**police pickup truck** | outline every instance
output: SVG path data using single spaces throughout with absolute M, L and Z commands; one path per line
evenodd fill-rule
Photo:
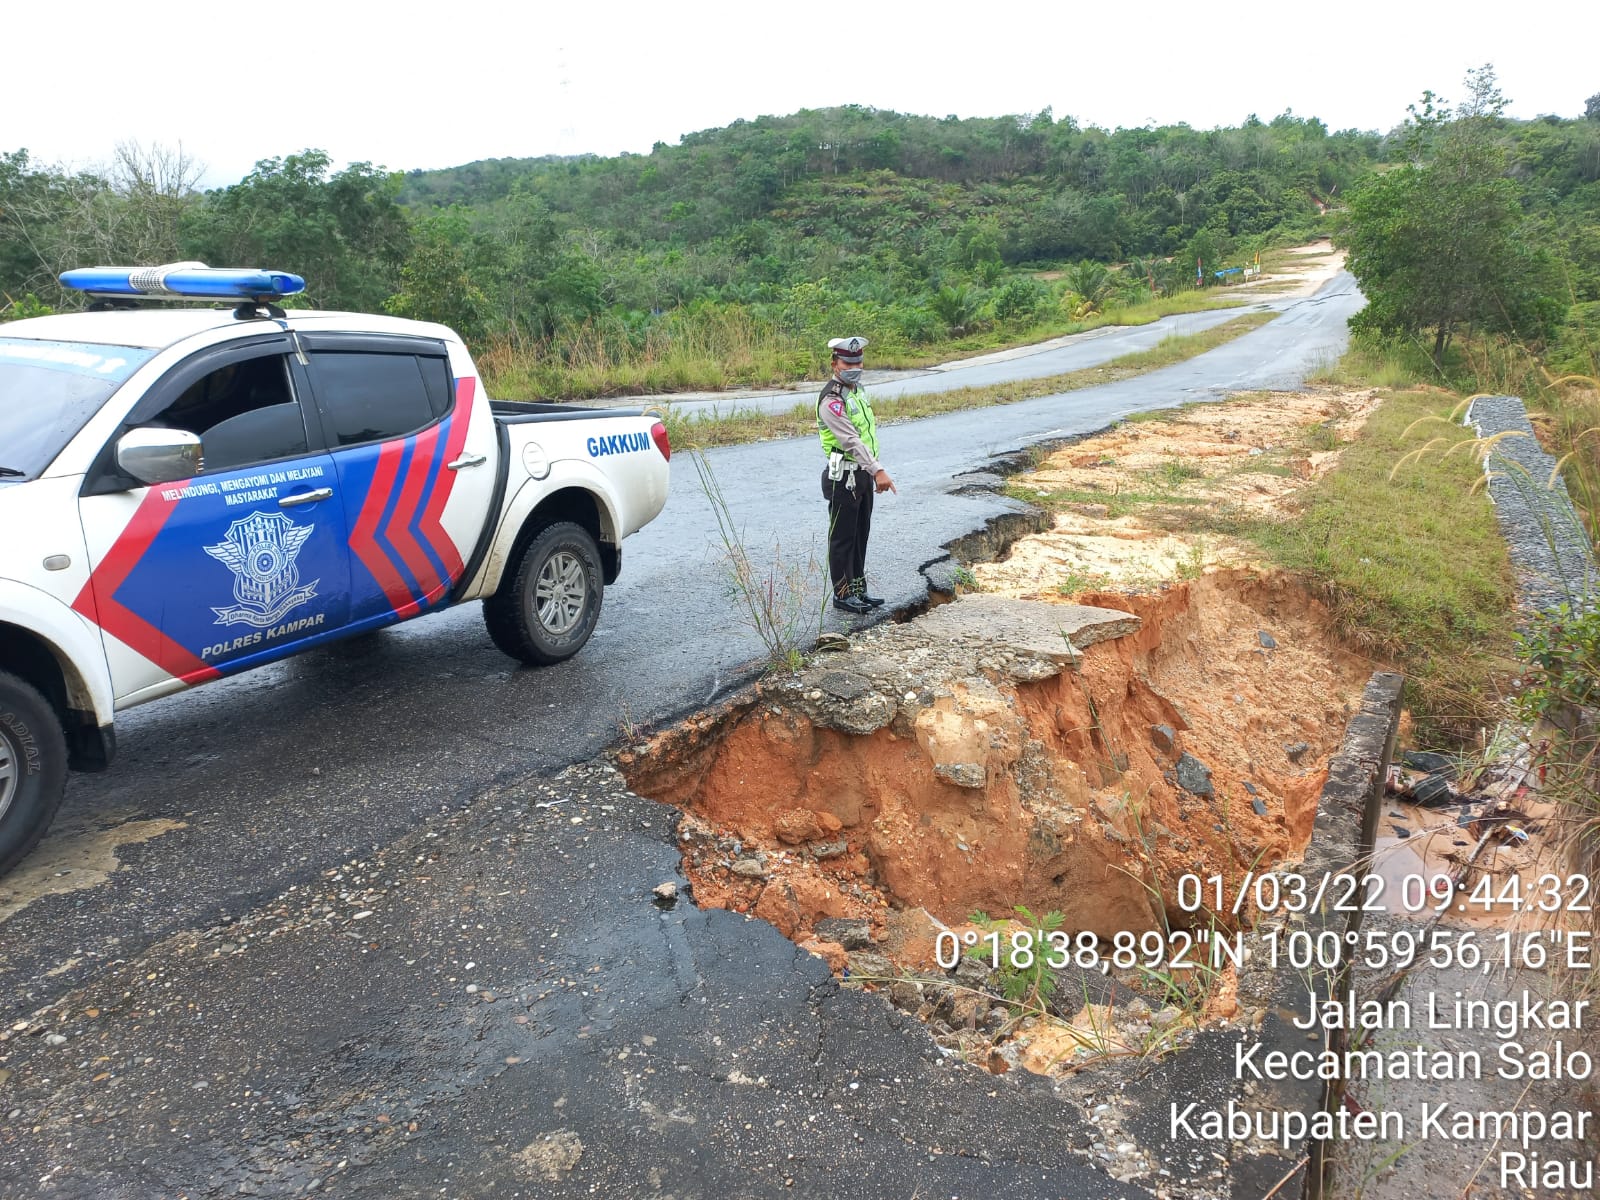
M 444 326 L 380 316 L 284 309 L 277 303 L 305 286 L 297 275 L 181 264 L 170 268 L 96 268 L 65 273 L 61 281 L 98 298 L 89 311 L 0 323 L 0 874 L 36 844 L 60 803 L 67 769 L 103 770 L 113 757 L 115 712 L 342 638 L 468 601 L 481 600 L 490 638 L 506 653 L 532 665 L 562 661 L 584 646 L 600 615 L 603 586 L 618 577 L 623 539 L 659 514 L 667 497 L 670 449 L 664 424 L 641 412 L 491 401 L 463 342 Z M 214 306 L 152 308 L 137 299 L 199 298 Z

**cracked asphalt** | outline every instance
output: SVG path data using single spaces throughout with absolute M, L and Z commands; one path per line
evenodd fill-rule
M 947 1061 L 913 1021 L 873 996 L 839 986 L 824 966 L 761 922 L 720 910 L 653 903 L 653 884 L 680 877 L 664 809 L 630 794 L 610 767 L 585 767 L 538 786 L 507 788 L 225 925 L 174 935 L 132 961 L 112 965 L 45 1018 L 41 1032 L 16 1031 L 4 1047 L 10 1071 L 0 1149 L 9 1165 L 5 1194 L 123 1198 L 231 1195 L 501 1196 L 1040 1195 L 1093 1198 L 1139 1195 L 1087 1165 L 1092 1132 L 1035 1077 L 1000 1079 Z
M 523 671 L 490 647 L 475 606 L 447 612 L 131 711 L 119 724 L 120 758 L 109 774 L 74 778 L 59 823 L 33 861 L 1 884 L 0 991 L 0 1197 L 294 1196 L 322 1190 L 362 1196 L 1140 1196 L 1087 1164 L 1092 1132 L 1041 1078 L 988 1075 L 944 1060 L 921 1028 L 877 998 L 843 987 L 767 925 L 724 912 L 655 908 L 649 889 L 676 876 L 675 813 L 625 793 L 608 769 L 582 768 L 628 727 L 682 716 L 746 681 L 761 647 L 734 619 L 719 571 L 711 510 L 681 456 L 666 513 L 625 545 L 624 570 L 586 652 L 554 669 Z M 886 459 L 901 489 L 879 509 L 870 559 L 875 588 L 901 606 L 919 603 L 944 545 L 1018 506 L 980 485 L 995 456 L 1029 443 L 1091 431 L 1128 412 L 1220 397 L 1232 389 L 1290 387 L 1343 348 L 1345 318 L 1362 303 L 1346 274 L 1266 327 L 1195 360 L 1117 385 L 883 429 Z M 793 440 L 729 448 L 708 456 L 751 546 L 821 553 L 823 522 L 814 443 Z M 105 881 L 71 891 L 79 850 L 147 821 L 175 823 L 164 833 L 122 845 Z

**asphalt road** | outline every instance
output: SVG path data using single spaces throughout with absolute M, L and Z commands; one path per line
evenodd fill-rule
M 132 1016 L 96 1036 L 157 1070 L 162 1085 L 110 1111 L 104 1140 L 66 1136 L 100 1057 L 21 1035 L 0 1046 L 0 1163 L 16 1154 L 29 1170 L 0 1175 L 0 1196 L 230 1194 L 241 1180 L 265 1194 L 296 1194 L 313 1175 L 240 1172 L 275 1146 L 297 1163 L 296 1130 L 308 1124 L 304 1168 L 352 1133 L 331 1116 L 378 1075 L 409 1104 L 439 1161 L 373 1150 L 363 1169 L 370 1195 L 428 1194 L 480 1194 L 440 1180 L 479 1150 L 486 1181 L 517 1171 L 481 1149 L 519 1136 L 518 1107 L 584 1094 L 563 1125 L 590 1148 L 566 1183 L 587 1193 L 596 1163 L 621 1163 L 600 1191 L 618 1195 L 765 1195 L 784 1186 L 756 1169 L 775 1151 L 887 1164 L 947 1195 L 1123 1194 L 1079 1179 L 1067 1135 L 1050 1154 L 1025 1146 L 1028 1125 L 1044 1119 L 1036 1082 L 1005 1082 L 1006 1113 L 971 1109 L 999 1084 L 969 1077 L 954 1091 L 920 1031 L 900 1031 L 875 999 L 840 990 L 768 926 L 716 913 L 654 914 L 639 898 L 674 870 L 671 811 L 616 801 L 607 838 L 574 851 L 575 827 L 527 805 L 527 788 L 599 753 L 625 726 L 681 716 L 740 684 L 762 651 L 728 599 L 712 514 L 691 464 L 680 456 L 664 516 L 630 540 L 594 640 L 575 661 L 539 671 L 518 668 L 492 648 L 471 605 L 134 710 L 119 722 L 120 759 L 109 774 L 77 777 L 37 862 L 0 885 L 0 912 L 24 894 L 91 878 L 91 851 L 119 841 L 118 867 L 96 885 L 38 898 L 0 922 L 0 1029 L 63 1000 L 76 1013 L 91 995 Z M 1094 430 L 1129 412 L 1216 398 L 1233 389 L 1290 388 L 1343 349 L 1346 319 L 1362 302 L 1344 273 L 1269 325 L 1202 357 L 1120 384 L 884 428 L 884 456 L 901 490 L 881 499 L 870 562 L 874 588 L 897 604 L 917 603 L 943 546 L 1013 506 L 961 478 L 1020 445 Z M 452 902 L 484 962 L 500 954 L 498 986 L 527 998 L 583 964 L 518 958 L 534 929 L 592 943 L 605 988 L 635 998 L 601 1059 L 549 996 L 522 1007 L 539 1021 L 542 1071 L 520 1090 L 477 1049 L 463 1049 L 464 996 L 407 973 L 406 962 L 435 953 Z M 281 912 L 283 928 L 313 928 L 307 907 L 348 860 L 431 853 L 419 838 L 435 839 L 460 869 L 448 894 L 408 879 L 409 912 L 371 917 L 395 922 L 366 959 L 366 939 L 348 931 L 302 947 L 285 935 L 274 970 L 192 949 L 207 931 Z M 824 551 L 817 447 L 807 438 L 727 448 L 707 457 L 758 560 L 774 545 L 791 561 Z M 728 1098 L 728 1055 L 749 1043 L 794 1108 L 789 1135 L 772 1134 L 772 1096 L 752 1087 L 744 1125 L 769 1137 L 720 1132 L 715 1146 L 671 1145 L 671 1135 L 746 1111 Z M 600 1071 L 670 1009 L 677 1017 L 680 1122 L 661 1096 L 640 1107 L 641 1085 Z M 213 1113 L 223 1096 L 187 1090 L 228 1073 L 189 1068 L 232 1052 L 233 1084 L 257 1072 L 288 1099 L 247 1121 L 236 1111 L 194 1140 L 156 1111 Z M 851 1098 L 851 1071 L 886 1071 L 911 1104 L 892 1120 Z M 175 981 L 193 1013 L 126 1005 L 149 967 Z M 643 1120 L 656 1162 L 680 1164 L 653 1184 L 634 1121 L 606 1122 L 608 1104 Z M 800 1194 L 908 1194 L 828 1175 Z M 719 1088 L 688 1101 L 704 1080 L 694 1054 L 719 1057 Z M 410 1031 L 406 1048 L 375 1046 L 373 1029 Z M 726 1012 L 710 1033 L 689 998 Z M 474 859 L 498 837 L 513 839 L 516 851 Z M 813 1101 L 784 1081 L 797 1070 L 811 1083 Z M 1005 1170 L 972 1173 L 994 1150 Z M 517 899 L 484 907 L 490 886 Z M 148 1147 L 133 1175 L 128 1145 Z
M 1067 338 L 1033 351 L 1007 351 L 918 373 L 896 373 L 897 377 L 876 385 L 874 393 L 895 396 L 994 385 L 1022 378 L 1037 378 L 1097 366 L 1124 355 L 1153 348 L 1167 337 L 1194 334 L 1226 323 L 1247 312 L 1278 309 L 1294 301 L 1267 301 L 1242 307 L 1173 315 L 1142 326 L 1110 326 Z
M 1174 315 L 1142 326 L 1109 326 L 1027 347 L 1022 347 L 922 369 L 865 372 L 863 381 L 874 397 L 933 393 L 1050 376 L 1101 365 L 1121 356 L 1153 348 L 1167 337 L 1201 333 L 1252 311 L 1286 311 L 1302 301 L 1269 296 L 1245 306 Z M 738 411 L 785 412 L 798 403 L 814 400 L 818 387 L 812 387 L 666 398 L 658 396 L 618 397 L 603 403 L 619 406 L 660 403 L 669 398 L 675 411 L 686 416 L 728 414 Z

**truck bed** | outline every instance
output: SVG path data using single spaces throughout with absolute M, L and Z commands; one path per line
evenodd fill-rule
M 490 405 L 491 411 L 497 420 L 506 424 L 517 424 L 535 422 L 634 417 L 645 416 L 644 410 L 637 408 L 591 408 L 558 403 L 491 400 Z

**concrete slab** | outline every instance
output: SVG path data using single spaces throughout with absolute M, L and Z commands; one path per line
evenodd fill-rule
M 973 594 L 932 609 L 917 622 L 924 634 L 956 640 L 977 639 L 999 644 L 1018 653 L 1068 666 L 1081 659 L 1080 649 L 1135 632 L 1140 626 L 1140 617 L 1122 611 L 1082 605 L 1062 605 L 979 594 Z

